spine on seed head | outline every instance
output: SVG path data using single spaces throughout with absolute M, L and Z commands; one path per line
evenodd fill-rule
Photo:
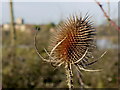
M 89 21 L 90 17 L 87 14 L 84 18 L 76 16 L 73 16 L 67 19 L 66 21 L 59 25 L 55 34 L 55 40 L 53 40 L 53 46 L 54 46 L 59 42 L 65 38 L 65 39 L 56 49 L 54 53 L 54 56 L 59 58 L 63 58 L 63 60 L 67 62 L 71 62 L 75 61 L 74 62 L 81 58 L 87 49 L 88 49 L 88 51 L 87 56 L 83 59 L 87 59 L 87 57 L 91 57 L 90 54 L 91 50 L 94 48 L 95 44 L 94 45 L 95 39 L 94 37 L 96 34 L 95 30 L 92 24 L 93 23 Z

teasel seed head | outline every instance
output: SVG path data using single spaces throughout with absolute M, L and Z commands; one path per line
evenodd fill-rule
M 91 53 L 90 53 L 93 49 L 95 45 L 95 37 L 94 37 L 96 34 L 94 26 L 93 28 L 93 24 L 94 23 L 90 22 L 90 19 L 88 15 L 87 15 L 83 18 L 80 16 L 79 18 L 77 15 L 73 15 L 57 27 L 57 29 L 54 35 L 55 35 L 54 39 L 52 43 L 52 47 L 54 46 L 61 41 L 62 41 L 57 47 L 54 51 L 53 54 L 54 52 L 53 56 L 59 58 L 57 59 L 61 59 L 62 57 L 62 61 L 67 62 L 74 63 L 72 62 L 77 62 L 77 60 L 78 60 L 85 54 L 86 50 L 87 52 L 83 59 L 87 59 L 87 57 L 91 57 Z
M 90 65 L 98 61 L 106 52 L 103 53 L 100 58 L 97 59 L 89 63 L 89 58 L 93 58 L 92 52 L 95 47 L 96 47 L 95 43 L 96 39 L 95 40 L 96 32 L 96 31 L 94 27 L 92 21 L 91 23 L 89 15 L 86 14 L 86 16 L 84 18 L 81 16 L 74 15 L 69 18 L 57 27 L 57 29 L 55 33 L 54 32 L 54 37 L 52 37 L 52 42 L 51 46 L 52 48 L 50 52 L 50 53 L 45 49 L 44 49 L 46 53 L 49 57 L 49 60 L 46 59 L 42 57 L 38 50 L 36 43 L 36 40 L 37 32 L 34 39 L 35 43 L 34 41 L 36 51 L 39 56 L 43 61 L 50 62 L 51 64 L 52 65 L 58 67 L 62 65 L 65 65 L 65 67 L 67 79 L 68 84 L 67 84 L 69 88 L 73 88 L 73 80 L 72 65 L 74 65 L 77 71 L 80 73 L 81 70 L 86 71 L 101 71 L 99 70 L 89 70 L 85 68 L 88 65 Z M 81 81 L 80 79 L 81 83 L 84 83 Z

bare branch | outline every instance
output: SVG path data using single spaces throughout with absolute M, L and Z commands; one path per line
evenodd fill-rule
M 95 0 L 95 1 L 97 4 L 101 9 L 104 14 L 104 15 L 113 27 L 115 27 L 116 30 L 120 31 L 120 27 L 112 20 L 111 19 L 107 14 L 100 3 L 101 2 L 99 2 Z

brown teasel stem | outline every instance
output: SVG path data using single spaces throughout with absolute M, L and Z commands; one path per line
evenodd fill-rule
M 120 31 L 120 27 L 112 20 L 111 19 L 107 14 L 100 3 L 101 2 L 99 2 L 95 0 L 95 1 L 97 4 L 101 9 L 104 14 L 104 15 L 113 27 L 115 27 L 116 30 Z
M 73 75 L 71 65 L 71 63 L 66 63 L 65 68 L 66 72 L 67 82 L 69 84 L 67 84 L 69 88 L 69 90 L 73 90 L 71 89 L 74 88 L 73 83 Z

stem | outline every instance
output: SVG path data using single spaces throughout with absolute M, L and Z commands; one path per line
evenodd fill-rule
M 16 60 L 15 62 L 16 56 L 16 52 L 15 54 L 16 48 L 16 42 L 15 44 L 16 38 L 16 33 L 14 19 L 14 13 L 13 6 L 13 2 L 14 1 L 10 0 L 9 4 L 10 10 L 10 31 L 11 41 L 10 39 L 11 43 L 11 48 L 10 49 L 11 53 L 10 51 L 11 57 L 9 58 L 13 61 L 9 62 L 12 64 L 10 65 L 15 65 Z
M 15 47 L 16 34 L 15 28 L 14 25 L 14 16 L 13 12 L 14 14 L 13 9 L 13 4 L 12 0 L 10 0 L 10 14 L 11 24 L 10 22 L 11 26 L 10 24 L 11 30 L 11 46 L 14 47 Z M 13 51 L 14 51 L 14 50 L 13 49 Z
M 73 83 L 73 75 L 71 65 L 71 63 L 66 63 L 65 70 L 66 70 L 67 82 L 69 84 L 67 84 L 69 88 L 69 90 L 72 90 L 73 86 L 74 88 Z

